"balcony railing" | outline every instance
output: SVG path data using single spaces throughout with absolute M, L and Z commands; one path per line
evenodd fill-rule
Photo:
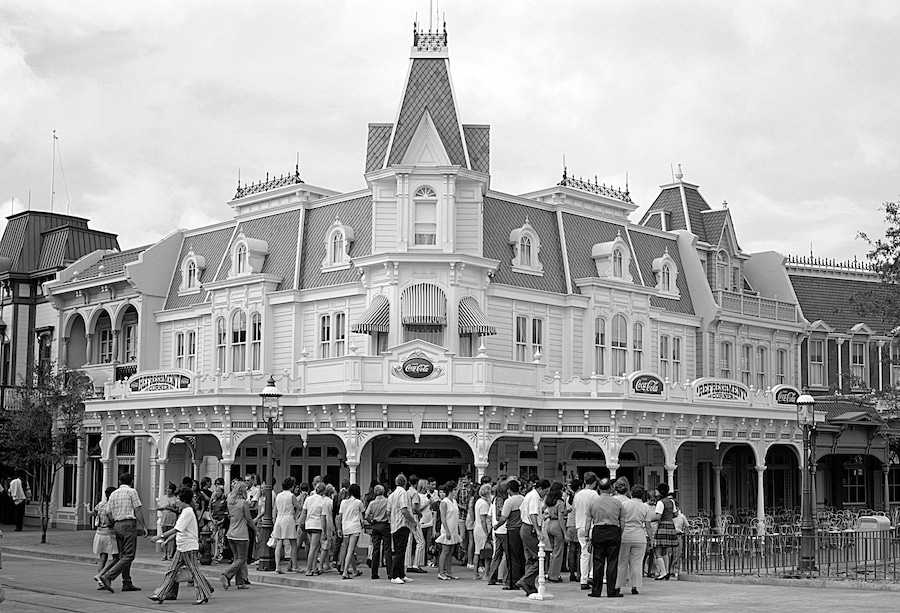
M 723 311 L 757 318 L 796 323 L 798 319 L 797 308 L 796 304 L 723 290 L 718 290 L 713 292 L 717 303 Z

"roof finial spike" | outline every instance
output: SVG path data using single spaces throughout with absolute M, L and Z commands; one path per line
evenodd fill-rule
M 241 177 L 241 173 L 240 168 L 238 168 L 237 181 L 237 189 L 240 189 L 241 183 L 240 184 Z
M 680 163 L 676 166 L 678 166 L 678 171 L 675 175 L 675 179 L 678 181 L 682 181 L 684 175 L 683 174 L 682 168 Z
M 626 174 L 625 193 L 628 194 L 629 194 L 629 180 L 628 173 L 626 170 Z
M 563 181 L 564 183 L 567 178 L 567 172 L 566 157 L 564 153 L 563 156 L 563 163 L 564 167 L 563 172 Z
M 728 205 L 727 200 L 723 200 L 722 205 L 723 209 L 728 209 Z

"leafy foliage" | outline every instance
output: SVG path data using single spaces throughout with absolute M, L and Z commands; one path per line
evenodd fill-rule
M 75 455 L 79 441 L 83 438 L 84 401 L 90 397 L 93 388 L 91 380 L 85 373 L 78 371 L 54 372 L 52 364 L 43 363 L 36 366 L 33 381 L 22 380 L 13 393 L 0 425 L 0 462 L 25 471 L 33 482 L 32 494 L 40 504 L 42 520 L 42 542 L 46 542 L 46 533 L 49 522 L 52 496 L 57 475 L 71 456 Z

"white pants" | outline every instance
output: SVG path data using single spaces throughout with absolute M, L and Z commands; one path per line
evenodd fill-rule
M 586 585 L 592 573 L 592 551 L 587 547 L 591 542 L 590 536 L 583 534 L 584 530 L 578 529 L 578 541 L 581 548 L 580 563 L 580 583 Z
M 415 527 L 410 529 L 410 534 L 405 555 L 405 568 L 424 566 L 425 560 L 425 543 L 423 531 L 420 525 L 416 524 Z M 413 540 L 416 544 L 414 559 L 411 552 Z

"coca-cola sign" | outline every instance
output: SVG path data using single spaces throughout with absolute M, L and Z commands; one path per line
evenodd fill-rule
M 795 405 L 799 396 L 799 391 L 795 388 L 786 385 L 784 386 L 777 386 L 773 391 L 774 393 L 775 403 L 779 405 Z
M 402 363 L 402 371 L 405 376 L 415 379 L 422 379 L 431 376 L 434 371 L 434 365 L 426 357 L 410 357 Z
M 664 384 L 662 380 L 652 375 L 641 375 L 634 378 L 632 382 L 632 388 L 635 394 L 656 395 L 663 395 L 663 386 Z

